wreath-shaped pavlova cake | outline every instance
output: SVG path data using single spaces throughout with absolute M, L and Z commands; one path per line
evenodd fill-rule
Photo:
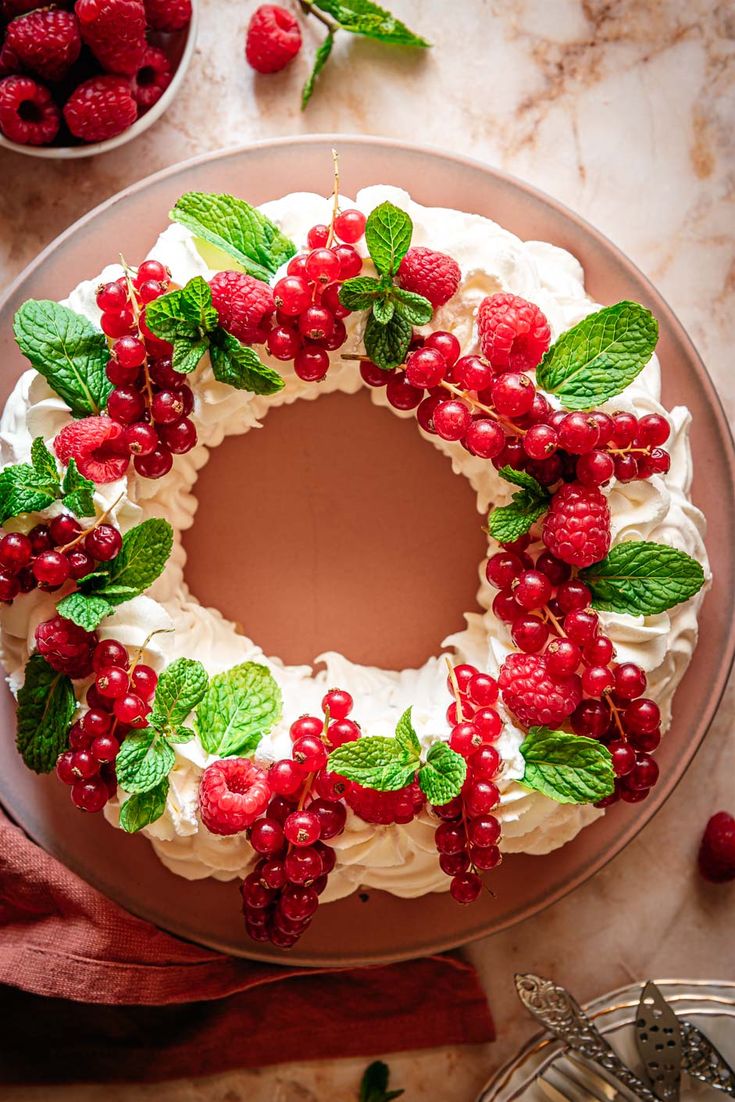
M 241 878 L 245 926 L 250 937 L 288 949 L 308 925 L 319 903 L 367 885 L 410 897 L 447 887 L 459 903 L 471 903 L 505 852 L 547 853 L 571 838 L 615 800 L 642 801 L 658 778 L 655 750 L 670 719 L 671 699 L 696 643 L 697 612 L 707 574 L 702 517 L 689 500 L 688 411 L 660 406 L 656 319 L 628 300 L 600 309 L 588 300 L 575 258 L 545 243 L 522 242 L 485 218 L 451 210 L 423 208 L 397 189 L 373 186 L 346 203 L 336 183 L 332 198 L 297 193 L 257 209 L 230 195 L 187 193 L 170 212 L 173 223 L 139 266 L 114 265 L 74 290 L 67 302 L 29 301 L 15 315 L 15 339 L 32 366 L 19 380 L 2 417 L 0 580 L 2 659 L 18 701 L 18 749 L 30 770 L 56 773 L 78 809 L 104 814 L 125 832 L 144 831 L 169 869 L 189 877 Z M 196 474 L 225 435 L 258 426 L 271 406 L 364 387 L 442 450 L 475 490 L 489 530 L 477 610 L 420 670 L 389 671 L 356 666 L 338 653 L 320 656 L 321 670 L 286 666 L 190 595 L 185 583 L 181 531 L 194 522 Z

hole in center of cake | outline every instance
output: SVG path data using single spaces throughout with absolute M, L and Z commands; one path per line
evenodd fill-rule
M 473 490 L 465 478 L 453 474 L 449 460 L 420 436 L 414 419 L 402 420 L 386 409 L 374 407 L 364 389 L 355 395 L 333 394 L 272 409 L 260 429 L 227 438 L 211 454 L 194 487 L 199 503 L 194 527 L 183 534 L 188 559 L 187 581 L 200 603 L 217 608 L 269 654 L 290 664 L 311 663 L 324 650 L 338 651 L 356 663 L 394 669 L 418 666 L 440 650 L 442 638 L 465 627 L 463 612 L 477 610 L 478 566 L 487 549 Z

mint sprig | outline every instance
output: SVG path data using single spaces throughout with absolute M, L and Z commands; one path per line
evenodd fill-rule
M 436 806 L 441 806 L 460 793 L 466 777 L 467 767 L 465 759 L 444 742 L 437 742 L 429 748 L 426 762 L 418 772 L 418 782 L 427 799 Z
M 637 540 L 616 544 L 602 561 L 581 571 L 579 577 L 591 589 L 593 606 L 599 610 L 636 615 L 654 615 L 665 611 L 693 596 L 702 588 L 705 580 L 703 568 L 696 560 L 684 552 L 664 544 Z
M 404 1094 L 404 1089 L 389 1089 L 389 1066 L 382 1061 L 378 1060 L 368 1065 L 361 1080 L 359 1096 L 359 1102 L 390 1102 Z
M 502 477 L 520 488 L 520 492 L 513 494 L 510 504 L 504 506 L 493 508 L 489 516 L 488 531 L 493 538 L 502 543 L 513 542 L 529 531 L 533 524 L 547 511 L 551 498 L 547 490 L 532 476 L 526 472 L 506 466 L 498 471 Z
M 278 226 L 258 210 L 242 200 L 227 194 L 189 192 L 178 199 L 169 216 L 192 231 L 195 235 L 232 257 L 247 274 L 267 283 L 280 267 L 296 253 L 295 245 L 281 232 Z
M 129 733 L 122 742 L 115 761 L 116 776 L 121 787 L 128 793 L 145 793 L 157 787 L 167 776 L 175 762 L 175 753 L 168 739 L 156 729 L 151 726 Z
M 160 782 L 148 791 L 131 795 L 122 805 L 120 809 L 120 825 L 127 833 L 134 833 L 160 818 L 166 808 L 166 800 L 169 788 L 169 781 L 166 775 Z
M 47 773 L 53 769 L 59 754 L 66 748 L 69 728 L 76 706 L 75 694 L 71 680 L 65 675 L 54 670 L 41 655 L 33 655 L 26 664 L 24 684 L 18 692 L 17 725 L 17 747 L 27 767 L 38 773 Z
M 184 722 L 201 701 L 207 691 L 209 680 L 205 667 L 198 661 L 180 657 L 165 668 L 158 679 L 151 712 L 148 717 L 148 723 L 173 743 L 187 741 L 193 736 L 194 732 L 184 726 Z
M 59 474 L 55 460 L 41 437 L 36 437 L 31 445 L 31 464 L 18 464 L 6 467 L 0 473 L 0 525 L 12 517 L 45 509 L 56 501 L 61 500 L 64 506 L 78 516 L 94 516 L 94 483 L 80 475 L 74 459 L 70 460 L 69 465 L 62 479 Z
M 210 354 L 213 372 L 216 379 L 231 386 L 236 389 L 249 391 L 259 395 L 272 395 L 284 388 L 284 381 L 280 374 L 268 366 L 262 363 L 254 349 L 243 344 L 228 332 L 220 328 L 210 335 Z
M 246 756 L 256 749 L 262 737 L 269 732 L 281 716 L 282 700 L 280 689 L 268 668 L 258 663 L 245 662 L 213 677 L 196 710 L 195 725 L 200 741 L 207 752 L 223 757 L 235 755 Z
M 615 778 L 610 751 L 597 740 L 539 726 L 531 727 L 520 749 L 525 762 L 525 771 L 520 783 L 560 803 L 586 804 L 595 802 L 611 794 L 614 789 Z
M 537 383 L 544 390 L 557 396 L 565 408 L 572 410 L 592 409 L 619 394 L 634 380 L 651 358 L 658 339 L 658 324 L 654 316 L 637 302 L 623 301 L 615 305 L 605 307 L 584 319 L 561 335 L 545 354 L 536 372 Z
M 77 417 L 98 414 L 105 408 L 112 385 L 104 372 L 109 359 L 109 351 L 105 335 L 85 317 L 56 302 L 48 300 L 29 300 L 21 305 L 14 318 L 14 335 L 20 350 Z
M 335 40 L 335 29 L 329 28 L 325 37 L 318 47 L 315 54 L 312 69 L 302 89 L 301 108 L 305 109 L 314 91 L 316 81 L 323 69 L 331 54 Z

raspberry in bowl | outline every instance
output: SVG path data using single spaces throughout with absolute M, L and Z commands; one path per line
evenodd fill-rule
M 192 0 L 77 0 L 70 10 L 34 7 L 11 0 L 4 8 L 9 21 L 0 32 L 0 147 L 51 160 L 77 158 L 109 151 L 133 139 L 156 121 L 173 101 L 188 68 L 195 46 L 198 11 Z

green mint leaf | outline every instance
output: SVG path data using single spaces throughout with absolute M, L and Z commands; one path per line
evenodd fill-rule
M 159 577 L 165 566 L 171 552 L 173 540 L 173 530 L 168 522 L 159 518 L 149 518 L 125 533 L 120 552 L 108 565 L 107 578 L 101 588 L 96 589 L 96 594 L 116 605 L 144 592 Z M 82 579 L 89 584 L 89 579 Z
M 461 790 L 465 780 L 467 768 L 465 759 L 443 742 L 436 742 L 429 750 L 426 763 L 420 769 L 418 775 L 419 785 L 429 801 L 435 805 L 439 806 L 454 798 Z
M 210 346 L 210 340 L 206 336 L 196 340 L 191 340 L 184 338 L 178 338 L 173 341 L 172 366 L 175 371 L 184 374 L 190 373 L 195 369 Z
M 261 362 L 253 348 L 244 345 L 231 334 L 222 329 L 218 329 L 211 336 L 210 354 L 213 372 L 216 379 L 237 389 L 249 391 L 261 395 L 271 395 L 283 389 L 284 380 L 277 372 Z
M 329 770 L 337 772 L 360 785 L 380 791 L 395 791 L 412 782 L 416 772 L 416 762 L 395 739 L 379 736 L 365 736 L 355 741 L 346 743 L 332 751 L 328 760 Z
M 366 243 L 371 257 L 379 274 L 384 275 L 395 275 L 403 258 L 410 246 L 413 229 L 413 224 L 409 215 L 386 200 L 373 210 L 367 219 L 365 233 Z
M 228 254 L 250 275 L 265 282 L 269 281 L 279 267 L 296 253 L 295 246 L 272 221 L 255 208 L 241 200 L 226 194 L 213 194 L 190 192 L 179 198 L 169 216 L 191 230 L 194 234 Z
M 551 494 L 531 475 L 527 471 L 518 470 L 506 465 L 499 469 L 499 474 L 507 481 L 517 486 L 527 490 L 536 497 L 544 501 L 549 502 Z
M 500 543 L 513 542 L 527 533 L 535 522 L 546 512 L 548 505 L 524 491 L 514 495 L 511 504 L 493 509 L 490 515 L 488 527 L 489 534 Z
M 29 300 L 22 305 L 15 315 L 14 324 L 15 339 L 21 351 L 67 405 L 74 415 L 80 417 L 98 413 L 105 407 L 112 385 L 106 377 L 105 369 L 110 356 L 105 336 L 84 317 L 64 306 L 49 300 Z
M 382 1061 L 378 1060 L 370 1064 L 366 1069 L 361 1080 L 359 1098 L 359 1102 L 389 1102 L 405 1093 L 403 1089 L 388 1089 L 389 1077 L 389 1067 Z
M 175 762 L 175 752 L 168 742 L 158 731 L 149 727 L 130 732 L 122 742 L 115 763 L 117 779 L 121 787 L 129 793 L 144 793 L 156 788 L 169 773 Z
M 582 804 L 595 802 L 611 794 L 614 789 L 615 778 L 609 749 L 597 740 L 543 727 L 531 727 L 520 749 L 525 761 L 525 771 L 520 783 L 560 803 Z
M 344 30 L 392 44 L 417 47 L 429 47 L 430 43 L 413 32 L 391 14 L 370 0 L 314 0 L 315 6 L 332 17 Z
M 58 755 L 66 748 L 68 731 L 77 705 L 71 679 L 53 670 L 41 655 L 33 655 L 25 666 L 25 679 L 17 697 L 17 747 L 27 767 L 38 773 L 48 773 L 54 768 Z
M 70 457 L 68 466 L 63 478 L 61 489 L 63 495 L 62 504 L 78 517 L 93 517 L 95 513 L 94 501 L 95 483 L 80 474 L 75 459 Z
M 158 819 L 165 810 L 169 784 L 168 778 L 166 775 L 156 786 L 145 792 L 132 795 L 123 803 L 120 809 L 120 825 L 127 833 L 134 833 Z
M 179 658 L 166 667 L 159 676 L 149 720 L 150 725 L 160 729 L 168 738 L 173 731 L 174 740 L 179 741 L 178 730 L 189 715 L 199 703 L 207 691 L 209 679 L 204 666 L 198 661 L 185 658 Z
M 174 728 L 169 728 L 166 736 L 169 742 L 173 744 L 187 743 L 194 737 L 195 733 L 192 729 L 184 725 L 180 725 Z
M 418 766 L 421 750 L 420 743 L 412 724 L 412 709 L 409 707 L 401 716 L 396 727 L 395 736 L 395 740 L 405 753 L 408 759 L 413 758 Z
M 57 611 L 59 615 L 73 622 L 87 631 L 94 631 L 104 619 L 114 611 L 114 604 L 105 598 L 79 591 L 64 596 L 57 606 Z
M 313 93 L 316 81 L 324 67 L 331 54 L 334 43 L 335 35 L 333 30 L 329 29 L 328 33 L 317 49 L 315 55 L 312 69 L 305 83 L 302 91 L 301 106 L 302 110 L 305 109 Z
M 392 291 L 392 298 L 405 318 L 414 325 L 425 325 L 432 319 L 434 309 L 430 301 L 423 296 L 396 286 Z
M 617 544 L 602 561 L 581 571 L 579 576 L 591 589 L 594 607 L 601 610 L 636 615 L 654 615 L 665 611 L 693 596 L 702 588 L 705 579 L 702 566 L 688 554 L 667 545 L 646 541 L 631 541 Z
M 0 525 L 11 517 L 25 513 L 39 511 L 49 506 L 60 496 L 61 488 L 56 464 L 40 436 L 33 441 L 31 450 L 32 464 L 19 464 L 6 467 L 0 474 Z
M 173 341 L 183 338 L 198 339 L 218 325 L 218 314 L 212 303 L 211 289 L 202 276 L 195 276 L 182 288 L 169 292 L 148 304 L 146 308 L 146 323 L 155 335 L 164 340 Z
M 207 751 L 221 757 L 250 754 L 254 751 L 263 735 L 269 732 L 281 716 L 282 700 L 280 690 L 268 667 L 252 662 L 247 662 L 212 677 L 207 692 L 197 708 L 195 724 L 200 740 Z
M 649 311 L 635 302 L 623 301 L 588 316 L 558 338 L 545 354 L 536 372 L 537 385 L 546 391 L 556 395 L 567 409 L 584 410 L 593 408 L 621 393 L 637 376 L 650 359 L 658 340 L 658 323 Z
M 352 311 L 358 311 L 370 309 L 375 301 L 384 295 L 384 289 L 380 281 L 372 277 L 364 276 L 357 276 L 345 281 L 340 288 L 339 297 L 341 304 Z
M 377 366 L 384 370 L 391 370 L 404 362 L 410 343 L 413 331 L 410 323 L 400 313 L 395 313 L 387 324 L 381 325 L 372 314 L 368 317 L 364 338 L 365 352 Z
M 373 318 L 381 325 L 387 325 L 393 317 L 396 309 L 394 301 L 388 297 L 382 299 L 378 299 L 373 303 L 372 312 Z
M 32 441 L 31 450 L 31 461 L 33 467 L 40 477 L 44 478 L 50 485 L 58 487 L 59 483 L 59 476 L 55 458 L 47 447 L 42 437 L 37 437 Z

